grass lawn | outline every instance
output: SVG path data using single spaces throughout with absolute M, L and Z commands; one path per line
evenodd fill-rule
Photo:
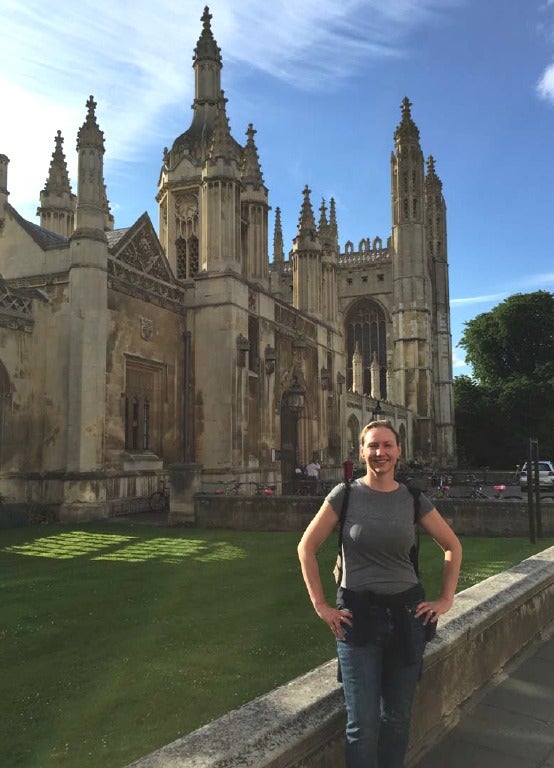
M 1 604 L 0 643 L 2 674 L 0 705 L 0 766 L 38 768 L 119 768 L 334 656 L 334 641 L 326 626 L 314 614 L 300 577 L 296 551 L 299 533 L 253 533 L 152 528 L 109 523 L 69 527 L 54 525 L 0 531 Z M 554 539 L 546 539 L 532 547 L 525 539 L 471 539 L 464 539 L 464 567 L 460 588 L 465 588 L 553 544 Z M 428 594 L 433 595 L 440 580 L 442 561 L 440 550 L 424 537 L 420 559 Z M 320 564 L 332 598 L 333 584 L 331 570 L 337 544 L 333 536 L 321 551 Z

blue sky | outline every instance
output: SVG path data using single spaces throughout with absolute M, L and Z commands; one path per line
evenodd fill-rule
M 409 96 L 424 155 L 434 155 L 447 204 L 454 374 L 469 372 L 458 344 L 464 321 L 490 309 L 512 293 L 553 289 L 554 51 L 554 0 L 315 0 L 211 0 L 212 28 L 223 55 L 222 82 L 233 136 L 243 144 L 248 123 L 253 122 L 264 178 L 270 194 L 270 233 L 276 205 L 281 208 L 286 250 L 295 236 L 304 185 L 309 184 L 316 216 L 321 199 L 336 198 L 340 243 L 378 236 L 385 240 L 390 232 L 390 154 L 403 96 Z M 11 205 L 32 222 L 46 178 L 57 129 L 61 129 L 74 193 L 76 189 L 76 134 L 85 117 L 89 93 L 97 100 L 97 118 L 105 137 L 105 179 L 116 227 L 128 227 L 147 209 L 157 229 L 156 187 L 164 148 L 190 125 L 193 88 L 192 53 L 200 32 L 204 2 L 156 0 L 4 0 L 0 10 L 0 88 L 3 118 L 0 122 L 0 152 L 10 157 L 8 184 Z

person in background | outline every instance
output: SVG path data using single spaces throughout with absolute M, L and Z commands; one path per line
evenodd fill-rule
M 310 462 L 306 467 L 306 473 L 308 477 L 313 477 L 318 479 L 319 475 L 320 469 L 321 468 L 316 456 L 313 456 Z
M 335 528 L 340 516 L 345 487 L 342 483 L 331 490 L 297 546 L 305 584 L 317 615 L 326 622 L 335 637 L 347 712 L 346 741 L 346 768 L 403 768 L 409 737 L 412 701 L 420 674 L 428 624 L 449 611 L 453 603 L 461 563 L 462 549 L 457 536 L 424 495 L 419 498 L 418 522 L 444 551 L 444 565 L 441 592 L 435 600 L 426 599 L 409 554 L 414 541 L 414 500 L 408 488 L 395 480 L 395 467 L 400 455 L 399 437 L 391 422 L 371 421 L 360 434 L 360 455 L 366 466 L 366 475 L 351 482 L 343 530 L 343 570 L 335 607 L 329 605 L 324 594 L 317 561 L 317 551 Z

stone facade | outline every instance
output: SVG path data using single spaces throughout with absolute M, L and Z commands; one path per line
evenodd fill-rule
M 375 410 L 392 419 L 400 431 L 404 457 L 453 466 L 455 460 L 445 203 L 432 156 L 426 169 L 408 99 L 404 100 L 391 161 L 392 229 L 385 241 L 378 237 L 340 248 L 334 199 L 322 204 L 316 224 L 308 187 L 303 190 L 297 236 L 286 259 L 278 207 L 275 212 L 272 261 L 268 244 L 269 202 L 251 124 L 243 146 L 231 136 L 221 84 L 222 60 L 206 7 L 193 60 L 195 91 L 191 126 L 165 151 L 158 185 L 159 233 L 145 214 L 129 228 L 115 229 L 103 176 L 104 141 L 92 96 L 78 138 L 78 191 L 71 191 L 61 133 L 57 135 L 46 184 L 40 195 L 40 227 L 23 219 L 8 201 L 8 157 L 0 154 L 0 489 L 13 499 L 58 502 L 68 518 L 113 513 L 124 499 L 145 498 L 171 464 L 200 465 L 203 483 L 233 477 L 286 486 L 296 466 L 317 453 L 322 465 L 337 465 L 357 451 L 357 434 Z

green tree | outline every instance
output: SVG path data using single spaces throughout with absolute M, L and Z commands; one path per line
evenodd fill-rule
M 538 291 L 533 293 L 513 295 L 487 313 L 480 314 L 466 323 L 460 344 L 466 351 L 466 359 L 471 363 L 475 378 L 457 377 L 454 385 L 458 446 L 460 453 L 470 464 L 508 467 L 523 460 L 526 454 L 528 437 L 538 437 L 542 457 L 550 458 L 554 453 L 554 295 L 546 291 Z

